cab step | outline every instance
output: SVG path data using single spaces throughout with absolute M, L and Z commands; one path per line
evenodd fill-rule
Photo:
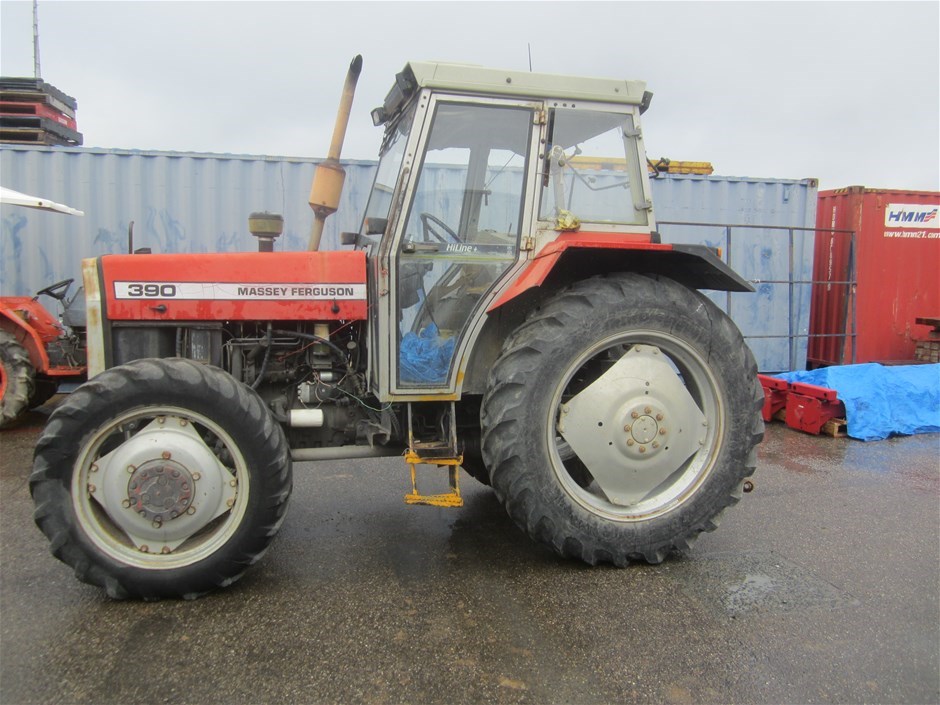
M 463 502 L 459 486 L 459 473 L 463 460 L 463 456 L 451 457 L 422 457 L 410 449 L 405 455 L 405 462 L 409 465 L 412 485 L 412 492 L 404 496 L 405 503 L 411 505 L 422 505 L 442 507 L 463 507 Z M 416 466 L 420 464 L 435 465 L 447 469 L 449 482 L 452 491 L 448 493 L 428 495 L 423 495 L 418 491 Z

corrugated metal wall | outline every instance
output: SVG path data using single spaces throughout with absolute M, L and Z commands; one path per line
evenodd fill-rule
M 257 244 L 246 228 L 249 213 L 266 210 L 284 215 L 286 229 L 276 248 L 287 250 L 305 250 L 312 214 L 306 202 L 317 159 L 5 145 L 0 149 L 0 179 L 4 186 L 82 209 L 87 214 L 80 218 L 3 205 L 0 244 L 0 295 L 25 295 L 60 279 L 78 276 L 81 257 L 126 251 L 128 223 L 135 220 L 135 247 L 150 247 L 156 252 L 254 251 Z M 749 179 L 736 177 L 667 175 L 653 181 L 653 195 L 657 220 L 812 227 L 815 221 L 816 185 L 814 180 Z M 731 313 L 746 335 L 786 335 L 791 328 L 804 335 L 808 329 L 809 288 L 797 286 L 792 307 L 787 285 L 759 285 L 759 294 L 731 296 Z M 747 279 L 787 279 L 789 258 L 786 232 L 767 230 L 733 230 L 730 263 Z M 346 183 L 339 211 L 327 221 L 322 247 L 338 248 L 339 232 L 357 230 L 375 169 L 374 161 L 345 162 Z M 663 241 L 701 243 L 728 249 L 723 228 L 662 225 Z M 751 340 L 762 371 L 790 369 L 786 340 Z M 812 234 L 795 242 L 794 278 L 808 280 L 812 271 Z M 805 338 L 798 347 L 796 368 L 805 366 Z M 715 294 L 715 301 L 726 308 L 727 297 Z

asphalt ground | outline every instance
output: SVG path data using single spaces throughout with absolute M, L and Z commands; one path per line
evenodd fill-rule
M 32 448 L 55 399 L 14 429 L 0 432 L 0 702 L 5 703 L 637 703 L 938 703 L 940 691 L 940 436 L 933 434 L 870 443 L 804 435 L 777 424 L 769 426 L 753 491 L 727 513 L 718 531 L 701 537 L 690 557 L 673 557 L 658 566 L 588 567 L 559 558 L 518 531 L 490 491 L 464 475 L 464 508 L 406 507 L 401 498 L 411 485 L 400 459 L 296 464 L 293 500 L 280 535 L 267 555 L 237 585 L 195 601 L 118 602 L 75 580 L 67 567 L 50 557 L 46 541 L 32 522 L 28 485 Z

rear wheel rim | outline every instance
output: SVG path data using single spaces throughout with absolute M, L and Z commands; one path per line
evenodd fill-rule
M 593 514 L 621 523 L 646 521 L 671 511 L 691 498 L 708 478 L 715 466 L 722 447 L 726 403 L 714 373 L 702 354 L 685 340 L 662 331 L 639 330 L 611 335 L 597 342 L 577 356 L 565 369 L 554 391 L 548 412 L 546 442 L 553 473 L 564 492 L 580 506 Z M 610 500 L 596 480 L 587 485 L 578 479 L 580 461 L 558 432 L 564 403 L 601 375 L 594 372 L 603 368 L 609 358 L 613 361 L 636 345 L 650 346 L 661 351 L 668 360 L 707 422 L 699 449 L 687 460 L 676 463 L 668 479 L 644 498 L 631 506 L 624 506 Z

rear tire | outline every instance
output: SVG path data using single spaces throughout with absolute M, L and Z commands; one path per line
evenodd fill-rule
M 110 369 L 78 388 L 53 413 L 37 445 L 30 489 L 35 505 L 35 522 L 51 542 L 52 554 L 72 567 L 80 581 L 103 587 L 112 598 L 192 598 L 235 581 L 264 554 L 284 519 L 291 487 L 291 458 L 284 433 L 256 393 L 219 369 L 184 360 L 149 359 Z
M 25 349 L 11 333 L 0 330 L 0 428 L 5 428 L 14 424 L 21 415 L 28 410 L 30 398 L 34 395 L 35 383 L 35 370 Z
M 575 283 L 535 311 L 506 342 L 490 376 L 483 406 L 483 454 L 495 491 L 515 522 L 532 538 L 547 544 L 560 554 L 590 563 L 609 562 L 622 566 L 636 559 L 658 564 L 671 550 L 688 551 L 699 533 L 716 529 L 720 513 L 740 498 L 743 483 L 756 469 L 756 447 L 763 435 L 762 395 L 754 359 L 733 322 L 705 297 L 669 279 L 632 274 L 616 274 Z

